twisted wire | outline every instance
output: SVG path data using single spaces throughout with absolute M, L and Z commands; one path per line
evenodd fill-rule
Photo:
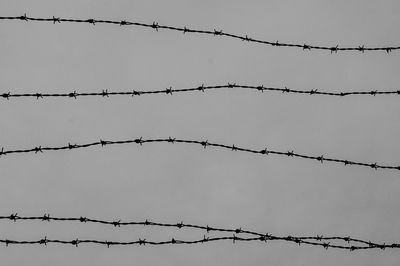
M 25 14 L 21 16 L 1 16 L 0 20 L 13 20 L 30 21 L 51 22 L 54 24 L 63 22 L 78 23 L 86 23 L 94 25 L 97 24 L 111 24 L 123 26 L 129 26 L 127 25 L 153 29 L 158 32 L 161 29 L 186 33 L 193 33 L 232 38 L 252 43 L 257 43 L 277 47 L 293 47 L 305 50 L 322 50 L 329 51 L 332 53 L 336 53 L 339 51 L 358 51 L 362 53 L 369 51 L 385 51 L 389 53 L 394 50 L 399 50 L 400 46 L 374 47 L 365 47 L 365 45 L 361 45 L 356 47 L 339 47 L 339 45 L 331 46 L 321 46 L 305 44 L 285 43 L 277 41 L 273 42 L 252 38 L 247 35 L 244 36 L 225 32 L 221 30 L 206 30 L 194 29 L 186 27 L 179 27 L 164 25 L 160 25 L 157 21 L 150 24 L 146 23 L 134 22 L 123 20 L 118 20 L 88 19 L 80 19 L 62 18 L 53 16 L 48 18 L 33 17 L 29 17 Z
M 329 247 L 353 250 L 360 249 L 365 249 L 378 248 L 382 249 L 389 248 L 399 248 L 400 244 L 395 243 L 391 244 L 381 244 L 350 237 L 315 235 L 317 236 L 279 236 L 266 233 L 261 233 L 240 228 L 233 229 L 225 228 L 221 228 L 205 225 L 207 226 L 180 222 L 178 223 L 167 223 L 155 222 L 147 220 L 143 221 L 130 221 L 126 222 L 119 220 L 110 221 L 95 219 L 84 217 L 54 217 L 49 214 L 45 214 L 41 216 L 21 216 L 16 213 L 6 216 L 0 216 L 0 220 L 20 221 L 33 220 L 50 222 L 53 221 L 69 221 L 85 223 L 91 223 L 109 225 L 116 227 L 136 225 L 163 227 L 182 229 L 181 228 L 197 229 L 208 233 L 212 232 L 229 233 L 233 233 L 233 236 L 228 238 L 217 238 L 210 241 L 214 241 L 228 239 L 235 240 L 235 236 L 243 234 L 247 234 L 255 237 L 243 241 L 259 240 L 264 241 L 277 240 L 291 242 L 299 244 L 314 245 L 321 246 L 328 249 Z M 342 245 L 332 244 L 326 241 L 342 241 L 348 243 L 348 245 Z M 191 243 L 198 243 L 202 241 L 188 241 Z M 37 244 L 38 241 L 31 241 L 32 243 Z M 351 241 L 359 245 L 350 244 Z M 168 241 L 162 243 L 168 244 Z M 204 235 L 203 241 L 204 243 L 205 237 Z M 104 243 L 109 241 L 102 241 Z M 184 240 L 183 243 L 187 243 Z M 91 242 L 90 240 L 86 242 Z
M 400 170 L 400 166 L 383 165 L 375 163 L 368 163 L 352 161 L 343 159 L 330 158 L 323 156 L 325 155 L 315 156 L 307 155 L 296 153 L 293 150 L 288 152 L 272 150 L 265 148 L 256 150 L 254 149 L 239 147 L 235 145 L 228 145 L 216 143 L 212 143 L 207 140 L 202 141 L 198 140 L 189 140 L 173 138 L 144 139 L 141 137 L 136 139 L 112 141 L 99 139 L 101 140 L 84 144 L 74 144 L 68 143 L 68 145 L 55 147 L 47 147 L 37 146 L 33 148 L 10 150 L 4 150 L 3 146 L 0 151 L 0 156 L 15 153 L 33 153 L 37 154 L 46 151 L 52 151 L 69 150 L 83 148 L 87 148 L 93 146 L 101 146 L 136 143 L 137 144 L 142 145 L 146 143 L 168 143 L 172 144 L 176 143 L 191 144 L 195 144 L 205 147 L 217 147 L 227 149 L 233 151 L 239 151 L 249 153 L 267 155 L 271 154 L 290 157 L 294 157 L 318 161 L 322 163 L 325 162 L 332 162 L 341 163 L 345 165 L 351 165 L 367 167 L 374 169 L 389 169 Z
M 266 87 L 263 85 L 256 86 L 246 85 L 239 85 L 235 83 L 229 83 L 225 85 L 216 85 L 204 86 L 204 84 L 200 86 L 188 88 L 174 89 L 171 87 L 161 90 L 157 90 L 145 91 L 141 90 L 123 91 L 113 91 L 103 90 L 100 92 L 77 92 L 77 91 L 62 93 L 14 93 L 8 92 L 0 94 L 0 97 L 8 100 L 12 98 L 31 97 L 39 99 L 39 98 L 58 97 L 65 97 L 77 99 L 77 97 L 94 96 L 106 97 L 119 95 L 128 96 L 152 95 L 157 94 L 173 95 L 174 93 L 193 92 L 227 89 L 233 89 L 233 88 L 264 92 L 265 91 L 272 91 L 284 93 L 290 93 L 308 95 L 310 95 L 341 96 L 339 97 L 354 95 L 364 95 L 368 96 L 385 95 L 400 95 L 400 89 L 389 91 L 381 91 L 377 90 L 365 91 L 334 92 L 326 91 L 321 91 L 317 89 L 303 90 L 291 89 L 286 87 L 282 88 L 276 87 Z

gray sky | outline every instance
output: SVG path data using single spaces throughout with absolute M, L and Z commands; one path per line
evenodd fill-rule
M 149 144 L 142 147 L 127 145 L 59 152 L 13 155 L 0 158 L 0 211 L 3 216 L 17 211 L 20 215 L 85 216 L 102 219 L 143 220 L 147 219 L 164 222 L 184 222 L 232 228 L 238 227 L 281 235 L 346 235 L 386 243 L 399 242 L 398 209 L 400 181 L 398 171 L 378 170 L 275 156 L 267 157 L 185 145 Z M 399 89 L 399 52 L 335 53 L 265 46 L 225 38 L 165 31 L 156 32 L 143 28 L 63 23 L 57 24 L 3 20 L 0 24 L 0 54 L 1 92 L 49 92 L 119 90 L 150 90 L 168 87 L 178 88 L 234 82 L 242 84 L 339 91 Z M 100 139 L 120 139 L 169 137 L 196 139 L 255 148 L 266 146 L 278 150 L 293 150 L 300 153 L 395 165 L 400 163 L 399 96 L 390 96 L 334 98 L 236 90 L 215 92 L 133 97 L 36 99 L 0 100 L 0 146 L 10 149 L 91 142 Z M 36 17 L 62 17 L 125 20 L 207 29 L 217 29 L 267 40 L 333 46 L 394 46 L 399 44 L 400 5 L 398 1 L 359 1 L 347 0 L 324 1 L 52 1 L 2 0 L 0 4 L 0 16 L 26 15 Z M 111 247 L 83 245 L 78 248 L 60 245 L 0 247 L 1 261 L 8 265 L 111 265 L 130 265 L 134 262 L 144 265 L 362 265 L 398 265 L 399 250 L 347 252 L 273 241 L 267 244 L 218 242 L 202 245 L 150 247 Z M 1 238 L 27 239 L 52 238 L 92 238 L 114 240 L 164 240 L 172 237 L 189 239 L 202 238 L 203 232 L 135 227 L 113 227 L 74 223 L 11 222 L 2 221 L 0 225 Z

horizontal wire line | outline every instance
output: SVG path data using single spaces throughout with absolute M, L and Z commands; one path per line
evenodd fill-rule
M 360 239 L 353 238 L 349 236 L 345 237 L 337 236 L 324 236 L 320 235 L 314 236 L 278 236 L 267 233 L 261 233 L 240 228 L 234 229 L 220 228 L 216 227 L 199 225 L 180 222 L 181 223 L 163 223 L 150 221 L 146 219 L 145 221 L 134 221 L 124 222 L 120 220 L 110 221 L 95 219 L 84 217 L 53 217 L 49 214 L 45 214 L 42 216 L 21 216 L 16 213 L 6 216 L 0 216 L 0 220 L 21 221 L 32 220 L 52 222 L 53 221 L 72 221 L 84 223 L 93 223 L 109 225 L 116 227 L 136 225 L 176 228 L 180 229 L 182 228 L 197 229 L 208 232 L 218 232 L 240 234 L 249 234 L 265 240 L 282 240 L 290 242 L 310 244 L 309 240 L 319 241 L 315 243 L 324 244 L 320 241 L 327 241 L 330 240 L 343 241 L 348 243 L 353 242 L 367 245 L 367 247 L 377 247 L 382 249 L 387 248 L 400 247 L 400 244 L 380 244 Z M 341 245 L 341 247 L 346 247 L 352 249 L 359 248 L 363 248 L 366 246 L 348 245 L 345 246 Z
M 285 239 L 271 239 L 264 237 L 266 236 L 245 238 L 234 235 L 233 236 L 211 237 L 202 236 L 203 238 L 195 240 L 180 240 L 173 238 L 171 240 L 161 241 L 149 241 L 145 239 L 139 239 L 135 241 L 111 241 L 107 240 L 85 239 L 64 240 L 58 239 L 48 239 L 47 237 L 37 240 L 20 240 L 0 239 L 0 243 L 5 243 L 6 246 L 13 245 L 35 245 L 33 244 L 46 245 L 49 243 L 53 243 L 78 246 L 78 245 L 83 243 L 104 245 L 110 247 L 110 246 L 147 245 L 153 245 L 196 244 L 208 242 L 223 241 L 229 240 L 233 242 L 240 241 L 246 242 L 257 241 L 266 242 L 270 240 L 279 240 L 288 241 Z M 372 244 L 369 246 L 347 246 L 332 244 L 329 242 L 315 242 L 300 239 L 293 241 L 299 245 L 303 244 L 323 247 L 326 249 L 330 248 L 347 250 L 351 251 L 358 250 L 381 249 L 383 250 L 387 248 L 390 249 L 400 248 L 400 244 L 395 244 L 387 245 L 385 244 L 377 246 Z
M 299 90 L 291 89 L 286 87 L 282 88 L 276 87 L 266 87 L 263 85 L 256 86 L 246 85 L 238 85 L 235 83 L 229 83 L 225 85 L 218 85 L 204 86 L 204 84 L 196 87 L 175 89 L 171 87 L 161 90 L 157 90 L 145 91 L 141 90 L 121 91 L 113 91 L 103 90 L 100 92 L 75 92 L 77 91 L 62 93 L 14 93 L 8 92 L 0 94 L 0 97 L 5 99 L 27 97 L 39 98 L 56 97 L 64 97 L 73 98 L 89 96 L 97 96 L 106 97 L 119 95 L 128 96 L 137 96 L 151 94 L 151 95 L 158 94 L 162 94 L 171 95 L 175 93 L 190 92 L 202 91 L 202 92 L 214 90 L 229 89 L 233 88 L 258 91 L 262 92 L 267 91 L 272 91 L 285 93 L 289 93 L 311 95 L 341 96 L 360 95 L 374 96 L 379 95 L 400 95 L 400 89 L 389 91 L 377 91 L 379 90 L 365 91 L 337 92 L 321 91 L 317 89 L 305 90 Z
M 381 165 L 376 163 L 368 163 L 352 161 L 343 159 L 329 158 L 323 155 L 315 156 L 300 154 L 293 151 L 286 151 L 288 152 L 271 150 L 266 148 L 256 150 L 248 148 L 242 148 L 235 145 L 228 145 L 216 143 L 212 143 L 207 140 L 202 141 L 198 140 L 189 140 L 173 138 L 144 139 L 141 137 L 136 139 L 112 141 L 99 139 L 101 140 L 84 144 L 72 144 L 68 143 L 68 145 L 56 147 L 47 147 L 37 146 L 33 148 L 10 150 L 4 150 L 3 146 L 0 151 L 0 156 L 15 153 L 33 153 L 37 154 L 46 151 L 73 150 L 71 149 L 87 148 L 93 146 L 100 146 L 135 143 L 141 145 L 147 143 L 168 143 L 172 144 L 176 143 L 191 144 L 195 144 L 205 147 L 217 147 L 227 149 L 233 151 L 238 151 L 257 154 L 267 155 L 271 154 L 290 157 L 294 157 L 318 161 L 322 163 L 325 162 L 330 162 L 341 163 L 345 165 L 352 165 L 365 167 L 369 167 L 373 169 L 389 169 L 400 170 L 400 166 Z
M 165 25 L 161 25 L 155 21 L 151 24 L 127 21 L 125 20 L 119 20 L 87 19 L 80 19 L 62 18 L 53 16 L 49 18 L 29 17 L 25 14 L 22 16 L 0 16 L 0 20 L 12 20 L 31 21 L 52 22 L 53 24 L 62 22 L 79 23 L 88 23 L 93 25 L 98 24 L 111 24 L 123 26 L 135 26 L 149 28 L 156 30 L 163 29 L 172 31 L 176 31 L 184 33 L 190 33 L 203 34 L 215 36 L 222 36 L 240 40 L 252 43 L 256 43 L 278 47 L 293 47 L 305 50 L 324 50 L 337 53 L 339 51 L 358 51 L 363 53 L 366 51 L 385 51 L 388 53 L 394 50 L 399 50 L 400 46 L 374 47 L 366 47 L 363 45 L 355 47 L 339 47 L 339 45 L 331 46 L 320 46 L 304 44 L 284 43 L 277 41 L 273 42 L 252 38 L 247 35 L 243 36 L 237 34 L 227 33 L 221 30 L 205 30 L 193 29 L 186 27 L 177 27 Z

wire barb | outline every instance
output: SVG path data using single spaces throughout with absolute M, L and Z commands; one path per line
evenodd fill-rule
M 1 96 L 6 99 L 9 100 L 9 98 L 11 94 L 10 92 L 6 93 L 3 93 Z
M 208 144 L 208 140 L 204 141 L 202 141 L 201 144 L 204 148 L 205 149 L 206 148 Z
M 42 147 L 41 146 L 37 146 L 39 147 L 35 147 L 33 150 L 35 151 L 35 154 L 39 152 L 42 153 L 43 153 Z
M 87 22 L 91 24 L 95 25 L 96 21 L 97 20 L 92 19 L 88 19 Z
M 50 221 L 50 214 L 44 214 L 42 218 L 42 221 Z
M 57 23 L 55 22 L 61 23 L 59 16 L 57 19 L 54 15 L 53 17 L 53 24 Z
M 16 222 L 19 217 L 18 218 L 18 213 L 13 213 L 15 214 L 11 214 L 8 218 L 13 221 Z
M 68 143 L 68 149 L 70 149 L 70 150 L 78 147 L 78 145 L 76 144 L 72 144 Z
M 167 88 L 165 89 L 165 93 L 168 94 L 172 95 L 172 87 Z
M 112 222 L 112 224 L 116 227 L 120 227 L 121 223 L 121 220 L 116 221 Z
M 47 246 L 47 241 L 48 243 L 47 238 L 47 236 L 46 236 L 42 239 L 38 241 L 40 241 L 39 244 L 43 244 Z
M 77 99 L 77 92 L 75 91 L 70 93 L 69 92 L 68 97 L 69 97 Z
M 203 84 L 197 88 L 199 91 L 205 92 L 204 88 L 204 84 Z
M 71 244 L 77 247 L 78 247 L 79 242 L 80 242 L 78 238 L 76 239 L 71 241 Z
M 337 44 L 335 47 L 331 47 L 330 50 L 332 54 L 334 52 L 337 53 L 339 49 Z
M 139 144 L 142 145 L 143 143 L 142 137 L 135 139 L 134 142 Z
M 214 29 L 214 35 L 222 35 L 223 33 L 223 31 L 222 30 L 216 31 L 218 30 Z
M 109 97 L 108 90 L 106 89 L 107 90 L 102 90 L 101 96 L 102 95 L 104 97 Z
M 158 32 L 159 24 L 155 22 L 152 22 L 154 23 L 150 26 L 153 28 Z
M 101 139 L 100 138 L 100 143 L 102 147 L 108 144 L 108 142 Z
M 20 20 L 28 21 L 28 19 L 26 13 L 24 15 L 19 17 Z
M 141 94 L 141 92 L 133 90 L 132 93 L 132 97 L 136 95 L 140 96 Z

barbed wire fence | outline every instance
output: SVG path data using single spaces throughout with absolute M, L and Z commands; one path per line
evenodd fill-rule
M 367 51 L 384 51 L 389 53 L 395 50 L 399 50 L 400 46 L 372 47 L 365 47 L 365 45 L 361 45 L 356 47 L 339 47 L 339 45 L 329 46 L 321 46 L 306 44 L 301 44 L 287 43 L 276 41 L 267 41 L 249 37 L 249 35 L 244 36 L 225 32 L 222 30 L 204 30 L 189 28 L 185 26 L 183 27 L 178 27 L 159 24 L 157 21 L 150 24 L 147 23 L 133 22 L 125 20 L 112 20 L 96 19 L 92 18 L 88 19 L 81 19 L 63 18 L 54 16 L 46 18 L 44 17 L 30 17 L 25 14 L 21 16 L 0 16 L 0 20 L 17 20 L 29 22 L 29 21 L 50 22 L 54 24 L 63 22 L 76 23 L 86 23 L 94 25 L 99 24 L 110 24 L 122 26 L 134 26 L 148 28 L 152 29 L 158 32 L 160 30 L 167 30 L 181 32 L 185 34 L 188 33 L 203 34 L 207 35 L 231 38 L 248 42 L 262 44 L 277 47 L 288 47 L 299 48 L 303 50 L 322 50 L 329 51 L 332 53 L 336 53 L 339 51 L 357 51 L 363 53 Z
M 339 92 L 327 91 L 320 91 L 319 89 L 301 90 L 291 89 L 287 87 L 282 88 L 276 87 L 267 87 L 263 85 L 256 86 L 248 85 L 239 85 L 235 83 L 229 83 L 225 85 L 213 85 L 205 86 L 204 84 L 195 87 L 174 89 L 171 87 L 161 90 L 142 90 L 120 91 L 108 91 L 108 89 L 104 89 L 100 92 L 77 92 L 77 91 L 62 93 L 15 93 L 7 92 L 0 94 L 0 97 L 8 100 L 11 98 L 34 98 L 38 99 L 49 98 L 64 97 L 77 99 L 79 97 L 98 96 L 96 97 L 122 96 L 133 96 L 163 94 L 168 95 L 172 95 L 176 93 L 193 92 L 200 92 L 213 91 L 225 89 L 229 89 L 230 92 L 233 89 L 242 89 L 252 91 L 257 91 L 262 92 L 266 91 L 296 94 L 311 95 L 337 96 L 341 97 L 345 96 L 358 95 L 368 96 L 385 95 L 400 95 L 400 89 L 389 91 L 376 90 L 366 91 L 349 91 L 347 92 L 343 91 Z
M 326 249 L 330 248 L 347 250 L 394 249 L 400 248 L 400 243 L 385 244 L 373 242 L 348 236 L 325 236 L 321 235 L 311 236 L 279 236 L 267 233 L 261 233 L 240 228 L 234 229 L 216 227 L 185 223 L 164 223 L 149 221 L 130 221 L 124 222 L 120 220 L 109 221 L 82 217 L 54 217 L 47 214 L 40 216 L 21 216 L 15 213 L 7 216 L 0 216 L 0 220 L 21 221 L 70 222 L 93 223 L 109 225 L 116 227 L 137 225 L 159 227 L 195 229 L 207 233 L 203 238 L 192 240 L 183 240 L 174 238 L 163 241 L 152 241 L 140 238 L 134 241 L 118 241 L 91 239 L 82 239 L 76 238 L 71 240 L 55 239 L 44 237 L 37 240 L 22 240 L 0 239 L 6 246 L 13 245 L 37 245 L 58 244 L 78 246 L 82 244 L 95 244 L 109 247 L 113 246 L 154 245 L 197 244 L 220 241 L 243 242 L 257 242 L 282 241 L 302 245 L 320 246 Z M 344 96 L 355 96 L 400 95 L 400 89 L 388 91 L 377 90 L 365 91 L 322 91 L 318 89 L 301 90 L 288 88 L 245 85 L 238 85 L 234 83 L 229 83 L 225 85 L 214 85 L 175 89 L 171 87 L 161 90 L 146 91 L 142 90 L 120 91 L 110 91 L 106 89 L 99 92 L 79 92 L 75 91 L 62 93 L 15 93 L 7 92 L 0 94 L 3 99 L 9 100 L 13 98 L 34 98 L 38 99 L 56 97 L 74 98 L 90 96 L 96 97 L 123 96 L 133 96 L 161 94 L 169 95 L 186 92 L 201 92 L 224 89 L 242 89 L 262 92 L 266 91 L 307 95 Z M 0 20 L 11 20 L 49 22 L 54 24 L 64 22 L 72 23 L 103 24 L 110 24 L 122 26 L 134 26 L 152 29 L 156 31 L 165 30 L 229 38 L 276 47 L 290 47 L 305 50 L 321 50 L 336 53 L 340 51 L 355 51 L 363 53 L 369 51 L 383 51 L 389 53 L 395 50 L 400 50 L 400 46 L 368 47 L 361 45 L 356 47 L 328 46 L 321 46 L 305 44 L 287 43 L 277 41 L 273 42 L 225 32 L 221 30 L 202 30 L 185 27 L 178 27 L 162 25 L 157 22 L 149 24 L 137 22 L 96 19 L 79 19 L 63 18 L 52 16 L 51 18 L 29 17 L 25 14 L 21 16 L 0 17 Z M 33 148 L 23 149 L 5 150 L 2 146 L 0 156 L 17 153 L 32 153 L 37 154 L 47 151 L 69 150 L 94 146 L 103 146 L 120 144 L 171 143 L 196 144 L 205 148 L 212 147 L 263 155 L 276 155 L 301 158 L 321 162 L 330 162 L 341 163 L 346 166 L 350 165 L 380 169 L 400 170 L 400 166 L 386 165 L 375 163 L 368 163 L 325 157 L 325 155 L 316 156 L 300 154 L 293 151 L 278 151 L 267 148 L 257 149 L 244 148 L 233 145 L 228 145 L 199 140 L 190 140 L 171 138 L 144 139 L 142 137 L 134 139 L 113 141 L 103 140 L 82 144 L 71 144 L 53 147 L 37 146 Z M 229 236 L 208 236 L 209 232 L 220 233 L 229 233 Z M 245 238 L 241 235 L 251 235 Z
M 209 142 L 208 140 L 188 140 L 169 137 L 168 138 L 146 139 L 140 137 L 135 139 L 119 140 L 114 141 L 101 139 L 98 141 L 82 144 L 74 144 L 68 143 L 68 145 L 51 147 L 41 146 L 37 146 L 33 148 L 10 150 L 5 150 L 3 146 L 0 151 L 0 156 L 9 154 L 32 153 L 37 154 L 42 153 L 45 151 L 55 151 L 79 149 L 95 146 L 100 146 L 128 144 L 135 144 L 142 145 L 148 143 L 168 143 L 173 144 L 177 143 L 186 144 L 195 144 L 204 148 L 211 147 L 217 147 L 233 151 L 237 151 L 255 154 L 268 155 L 275 155 L 319 161 L 320 163 L 327 162 L 331 162 L 340 163 L 346 166 L 352 165 L 355 166 L 368 167 L 376 170 L 379 169 L 385 169 L 400 170 L 400 166 L 383 165 L 376 163 L 367 163 L 354 161 L 343 159 L 330 158 L 323 155 L 317 156 L 307 155 L 296 153 L 292 150 L 286 151 L 278 151 L 267 148 L 257 149 L 253 149 L 240 147 L 234 144 L 230 145 Z
M 77 246 L 81 243 L 85 243 L 98 244 L 110 246 L 115 245 L 143 245 L 147 244 L 152 245 L 181 244 L 194 244 L 226 240 L 237 241 L 260 241 L 264 242 L 271 241 L 282 241 L 291 242 L 299 245 L 303 244 L 323 247 L 324 249 L 332 248 L 350 250 L 350 251 L 372 249 L 400 248 L 400 243 L 394 243 L 390 244 L 382 243 L 378 243 L 350 237 L 315 235 L 317 236 L 279 236 L 267 233 L 261 233 L 240 228 L 234 229 L 216 227 L 185 223 L 181 222 L 177 223 L 163 223 L 150 221 L 146 219 L 145 221 L 132 221 L 124 222 L 120 220 L 111 221 L 95 219 L 84 217 L 54 217 L 49 214 L 45 214 L 41 216 L 21 216 L 16 213 L 6 216 L 0 216 L 0 220 L 21 221 L 67 222 L 94 223 L 106 225 L 111 225 L 115 227 L 138 225 L 154 227 L 164 227 L 180 229 L 184 228 L 191 229 L 197 229 L 207 233 L 213 232 L 224 233 L 232 233 L 232 236 L 207 237 L 204 235 L 202 239 L 194 240 L 180 240 L 173 238 L 170 240 L 157 242 L 139 238 L 139 240 L 126 242 L 102 240 L 82 239 L 67 240 L 47 239 L 47 237 L 37 240 L 18 240 L 0 239 L 0 242 L 5 243 L 7 246 L 11 244 L 45 244 L 49 243 L 70 244 Z M 332 243 L 326 241 L 338 241 L 347 243 L 346 245 Z M 240 237 L 244 234 L 250 235 L 254 237 Z

